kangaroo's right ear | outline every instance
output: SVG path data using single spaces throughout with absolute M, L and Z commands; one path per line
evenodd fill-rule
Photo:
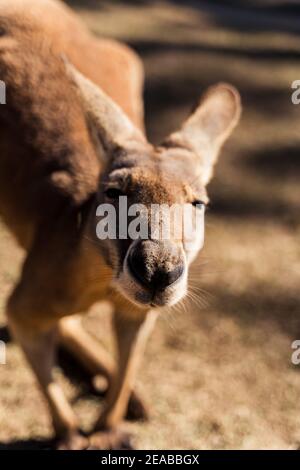
M 213 167 L 217 160 L 220 149 L 231 133 L 239 121 L 241 110 L 240 95 L 236 88 L 225 83 L 221 83 L 209 88 L 202 98 L 198 106 L 191 115 L 184 123 L 179 131 L 172 134 L 167 140 L 176 146 L 176 144 L 190 147 L 198 157 L 198 161 L 202 169 L 202 181 L 206 185 L 212 176 Z
M 77 86 L 83 101 L 84 108 L 93 133 L 97 136 L 106 154 L 117 147 L 127 146 L 125 144 L 132 140 L 145 142 L 145 138 L 141 131 L 137 128 L 118 105 L 100 88 L 84 76 L 64 57 L 62 57 L 68 73 L 72 80 Z

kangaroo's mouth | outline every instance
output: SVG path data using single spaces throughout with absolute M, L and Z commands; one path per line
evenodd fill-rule
M 183 299 L 187 292 L 187 269 L 180 267 L 176 274 L 176 279 L 167 285 L 162 281 L 160 285 L 157 282 L 150 286 L 140 280 L 139 278 L 133 270 L 130 262 L 129 261 L 129 254 L 127 254 L 124 261 L 122 269 L 114 284 L 117 290 L 128 300 L 134 304 L 142 308 L 148 308 L 171 307 Z

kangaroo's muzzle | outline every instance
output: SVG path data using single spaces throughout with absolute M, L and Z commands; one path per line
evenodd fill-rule
M 131 274 L 139 284 L 149 291 L 155 296 L 156 293 L 163 291 L 177 282 L 183 276 L 185 269 L 185 261 L 182 249 L 177 245 L 169 241 L 147 240 L 140 240 L 133 245 L 127 258 L 128 267 Z

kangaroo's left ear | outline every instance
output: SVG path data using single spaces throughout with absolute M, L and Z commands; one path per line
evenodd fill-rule
M 196 153 L 203 171 L 201 171 L 203 184 L 207 184 L 212 175 L 213 166 L 217 159 L 220 148 L 229 136 L 239 120 L 241 112 L 240 96 L 237 90 L 233 86 L 223 83 L 221 83 L 209 88 L 202 98 L 197 108 L 185 122 L 180 130 L 169 137 L 166 142 L 172 142 L 172 145 L 187 146 Z
M 62 57 L 65 64 L 66 70 L 69 76 L 77 87 L 82 99 L 83 106 L 91 128 L 98 138 L 108 157 L 111 149 L 113 149 L 117 146 L 125 146 L 130 141 L 138 141 L 145 142 L 145 138 L 141 131 L 135 126 L 118 104 L 113 101 L 103 90 L 83 75 L 70 63 L 66 57 Z

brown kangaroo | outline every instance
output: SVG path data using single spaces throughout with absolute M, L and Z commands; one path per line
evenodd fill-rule
M 205 188 L 210 179 L 220 148 L 238 122 L 240 111 L 239 94 L 231 85 L 220 84 L 209 89 L 195 110 L 178 131 L 172 134 L 157 148 L 147 141 L 144 131 L 142 98 L 143 72 L 140 60 L 131 49 L 115 41 L 94 38 L 74 14 L 59 0 L 2 0 L 0 4 L 0 79 L 6 83 L 6 104 L 0 106 L 0 214 L 27 254 L 20 278 L 7 304 L 8 325 L 15 339 L 19 342 L 48 402 L 59 448 L 70 449 L 99 448 L 108 449 L 129 447 L 120 425 L 130 404 L 141 418 L 145 413 L 142 402 L 133 390 L 135 376 L 144 345 L 158 312 L 182 299 L 187 292 L 189 267 L 202 247 L 203 237 L 201 229 L 192 244 L 187 242 L 180 221 L 176 221 L 181 237 L 166 239 L 150 237 L 146 239 L 115 238 L 99 239 L 96 233 L 98 207 L 102 204 L 111 204 L 120 217 L 119 196 L 127 196 L 128 205 L 141 204 L 148 209 L 153 204 L 187 204 L 195 211 L 202 211 L 207 199 Z M 68 348 L 91 373 L 104 375 L 109 383 L 105 408 L 90 435 L 84 436 L 69 404 L 53 376 L 56 346 L 60 343 Z M 109 300 L 113 306 L 117 351 L 117 364 L 82 327 L 79 315 L 100 300 Z M 151 223 L 160 227 L 160 218 Z

